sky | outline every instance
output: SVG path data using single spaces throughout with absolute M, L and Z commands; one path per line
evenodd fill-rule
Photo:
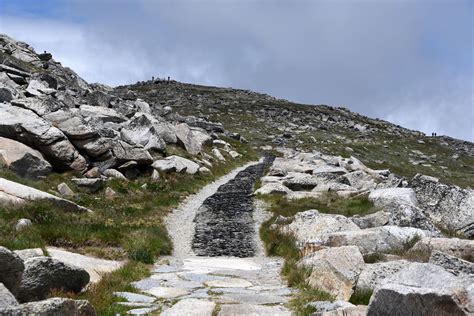
M 409 128 L 474 141 L 474 1 L 465 0 L 261 0 L 44 0 L 0 0 L 0 32 L 31 44 L 37 52 L 50 51 L 56 60 L 73 69 L 87 81 L 104 83 L 112 86 L 131 83 L 156 77 L 169 77 L 184 82 L 247 89 L 302 103 L 341 106 L 368 116 L 384 119 Z

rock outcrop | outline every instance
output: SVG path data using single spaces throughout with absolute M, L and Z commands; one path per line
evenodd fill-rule
M 23 177 L 34 178 L 47 176 L 52 170 L 52 166 L 43 157 L 40 152 L 36 151 L 25 145 L 16 141 L 6 138 L 0 137 L 0 165 L 3 165 L 17 174 Z
M 401 270 L 393 276 L 386 279 L 384 283 L 376 288 L 369 305 L 368 315 L 455 315 L 471 315 L 474 311 L 474 287 L 471 279 L 465 279 L 457 277 L 438 266 L 430 264 L 413 263 L 410 267 Z
M 52 289 L 58 289 L 67 292 L 73 292 L 78 293 L 89 283 L 90 277 L 88 273 L 83 269 L 70 265 L 48 257 L 33 257 L 24 261 L 25 269 L 22 276 L 17 298 L 21 302 L 27 302 L 45 299 Z
M 438 179 L 431 177 L 418 174 L 411 181 L 411 185 L 416 193 L 416 195 L 421 207 L 426 210 L 426 215 L 435 223 L 446 228 L 465 235 L 467 237 L 474 238 L 474 191 L 471 189 L 463 189 L 457 186 L 440 183 Z

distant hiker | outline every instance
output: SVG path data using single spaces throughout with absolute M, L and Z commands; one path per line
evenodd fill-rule
M 170 76 L 168 76 L 168 84 L 170 81 Z
M 155 78 L 153 77 L 155 76 L 152 76 L 152 80 L 153 82 Z

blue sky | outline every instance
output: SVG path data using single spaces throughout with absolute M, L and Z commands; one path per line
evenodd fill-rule
M 122 1 L 84 0 L 44 1 L 0 0 L 0 31 L 31 44 L 39 51 L 47 50 L 53 53 L 56 59 L 75 70 L 88 81 L 117 85 L 159 76 L 170 76 L 181 81 L 249 89 L 304 103 L 343 106 L 366 115 L 386 119 L 410 128 L 474 140 L 473 56 L 474 2 L 465 0 L 366 0 L 304 1 L 234 0 L 154 1 L 148 0 Z

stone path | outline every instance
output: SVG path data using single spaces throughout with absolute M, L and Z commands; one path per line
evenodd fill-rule
M 141 315 L 155 311 L 161 311 L 161 315 L 177 315 L 181 316 L 206 315 L 292 315 L 285 306 L 291 297 L 292 291 L 280 278 L 280 272 L 283 262 L 281 258 L 271 258 L 264 256 L 261 243 L 257 234 L 259 226 L 266 216 L 261 208 L 250 197 L 255 181 L 261 176 L 268 161 L 260 161 L 237 169 L 213 183 L 207 186 L 195 195 L 190 197 L 167 218 L 166 223 L 174 244 L 173 256 L 165 257 L 155 264 L 150 277 L 132 284 L 144 294 L 116 293 L 129 301 L 121 304 L 137 307 L 128 313 Z M 197 256 L 204 253 L 208 256 Z

